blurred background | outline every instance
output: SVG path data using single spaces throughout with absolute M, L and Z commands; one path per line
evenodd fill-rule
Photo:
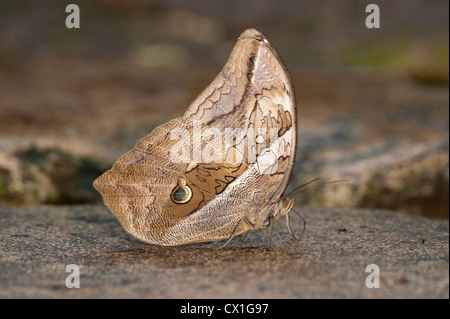
M 382 1 L 340 0 L 303 1 L 247 0 L 215 1 L 109 0 L 98 1 L 4 0 L 0 2 L 0 205 L 71 204 L 101 202 L 101 198 L 92 187 L 93 180 L 112 166 L 114 161 L 157 126 L 182 115 L 189 104 L 221 70 L 238 36 L 247 28 L 256 28 L 265 34 L 276 47 L 291 72 L 298 100 L 299 144 L 294 174 L 289 189 L 320 176 L 325 181 L 344 179 L 348 181 L 300 192 L 296 196 L 297 205 L 380 208 L 411 214 L 448 219 L 449 207 L 449 2 L 445 0 L 398 0 Z M 381 29 L 367 29 L 365 6 L 374 2 L 380 7 Z M 72 2 L 80 6 L 80 29 L 66 29 L 66 6 Z

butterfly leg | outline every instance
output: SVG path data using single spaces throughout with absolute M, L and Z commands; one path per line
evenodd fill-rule
M 289 247 L 291 248 L 297 245 L 303 236 L 304 233 L 306 228 L 306 220 L 299 214 L 294 210 L 292 209 L 302 220 L 303 222 L 303 227 L 301 232 L 298 238 L 293 235 L 292 231 L 290 228 L 289 217 L 288 219 L 289 214 L 286 214 L 286 222 L 288 226 L 289 232 L 292 233 L 291 236 L 294 236 L 295 240 L 293 244 Z
M 271 243 L 271 239 L 273 228 L 274 220 L 273 216 L 270 216 L 269 223 L 268 238 L 267 247 L 269 250 Z
M 243 242 L 245 239 L 248 233 L 247 231 L 246 234 L 245 232 L 243 236 L 240 241 L 241 242 Z
M 246 218 L 242 218 L 237 225 L 234 230 L 233 233 L 229 238 L 220 248 L 225 248 L 231 241 L 234 238 L 238 235 L 238 232 L 244 222 L 246 222 Z
M 289 214 L 284 215 L 286 216 L 286 225 L 288 229 L 289 233 L 292 239 L 293 238 L 295 240 L 299 239 L 294 235 L 294 234 L 292 230 L 290 225 L 290 221 Z

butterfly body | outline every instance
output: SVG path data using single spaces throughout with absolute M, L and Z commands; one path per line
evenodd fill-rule
M 160 126 L 137 143 L 135 147 L 116 162 L 113 167 L 94 182 L 94 186 L 102 195 L 105 203 L 128 232 L 139 239 L 151 244 L 170 246 L 226 239 L 254 230 L 266 227 L 276 219 L 289 213 L 293 201 L 282 196 L 291 176 L 295 157 L 297 136 L 295 96 L 291 80 L 282 60 L 272 45 L 259 31 L 250 28 L 241 35 L 223 69 L 213 81 L 189 106 L 183 117 L 176 118 Z

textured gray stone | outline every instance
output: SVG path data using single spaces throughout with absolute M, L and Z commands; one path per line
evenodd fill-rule
M 0 138 L 0 204 L 5 205 L 48 203 L 56 203 L 63 204 L 93 202 L 99 200 L 99 196 L 92 187 L 93 180 L 110 167 L 111 158 L 115 154 L 109 154 L 107 150 L 100 146 L 95 147 L 88 142 L 78 139 L 42 138 L 9 136 L 11 137 Z
M 227 248 L 217 249 L 223 242 L 207 243 L 176 247 L 158 247 L 142 243 L 129 236 L 103 205 L 79 205 L 75 206 L 48 206 L 13 208 L 0 208 L 0 298 L 449 298 L 449 222 L 376 210 L 296 208 L 307 221 L 307 229 L 301 243 L 292 249 L 287 247 L 292 243 L 283 221 L 276 222 L 270 250 L 266 248 L 266 231 L 262 230 L 250 233 L 244 243 L 235 238 Z M 81 273 L 80 288 L 67 289 L 65 285 L 67 264 L 78 264 Z M 367 289 L 365 283 L 368 274 L 365 270 L 370 263 L 380 267 L 380 289 Z M 300 218 L 293 214 L 292 223 L 298 233 L 302 225 Z

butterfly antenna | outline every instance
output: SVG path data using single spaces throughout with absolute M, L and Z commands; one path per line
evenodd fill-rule
M 292 191 L 288 194 L 283 197 L 288 197 L 293 194 L 303 189 L 309 188 L 307 186 L 314 182 L 318 181 L 319 179 L 320 181 L 320 178 L 316 178 L 312 180 L 307 182 L 304 184 L 297 187 Z
M 320 178 L 316 178 L 304 184 L 299 186 L 292 191 L 283 197 L 288 197 L 293 194 L 299 191 L 307 189 L 314 187 L 319 187 L 326 186 L 324 185 L 335 183 L 348 181 L 346 180 L 338 180 L 326 182 L 319 184 L 311 185 L 312 183 L 317 181 L 321 179 Z

